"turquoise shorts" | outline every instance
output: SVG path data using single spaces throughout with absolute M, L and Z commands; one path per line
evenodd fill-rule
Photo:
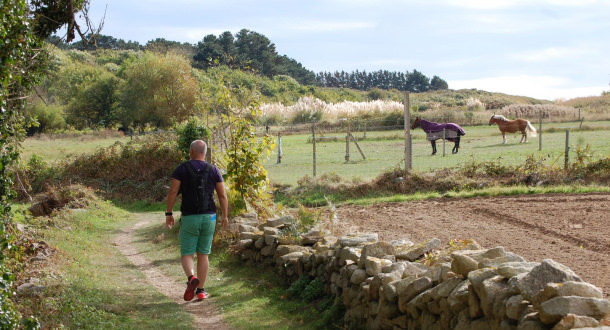
M 203 254 L 210 254 L 216 223 L 216 214 L 199 214 L 184 216 L 181 219 L 179 235 L 180 239 L 180 243 L 181 255 L 193 255 L 197 252 Z

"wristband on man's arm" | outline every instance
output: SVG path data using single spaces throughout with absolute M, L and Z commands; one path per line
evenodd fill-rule
M 165 216 L 173 216 L 173 213 L 171 212 L 165 212 Z

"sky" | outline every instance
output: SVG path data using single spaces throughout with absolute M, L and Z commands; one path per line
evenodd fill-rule
M 610 89 L 610 0 L 306 0 L 215 0 L 90 0 L 89 17 L 97 22 L 106 14 L 102 34 L 143 44 L 157 38 L 196 44 L 209 34 L 219 35 L 227 30 L 235 34 L 243 28 L 265 35 L 274 44 L 278 53 L 294 59 L 313 72 L 330 71 L 419 71 L 431 78 L 436 75 L 448 82 L 450 89 L 476 88 L 480 90 L 532 97 L 551 101 L 598 95 Z

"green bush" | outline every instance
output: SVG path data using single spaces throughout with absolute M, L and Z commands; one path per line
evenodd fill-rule
M 318 122 L 322 119 L 323 113 L 322 111 L 310 110 L 300 110 L 296 112 L 295 113 L 291 119 L 291 123 L 296 124 L 301 124 Z
M 176 129 L 178 136 L 178 148 L 184 155 L 187 160 L 189 159 L 189 152 L 191 143 L 196 140 L 206 140 L 209 136 L 209 132 L 205 125 L 195 118 L 191 117 L 186 123 L 180 126 Z
M 314 326 L 319 329 L 344 329 L 344 317 L 346 309 L 345 306 L 340 298 L 336 298 L 328 297 L 320 306 L 321 316 Z
M 310 277 L 306 275 L 302 275 L 297 281 L 293 282 L 287 290 L 287 296 L 292 298 L 299 297 L 311 281 Z
M 25 109 L 26 113 L 31 124 L 27 129 L 27 135 L 31 136 L 37 133 L 45 133 L 52 132 L 66 128 L 66 123 L 64 117 L 63 107 L 54 104 L 46 105 L 42 102 L 38 102 Z
M 325 287 L 323 282 L 318 279 L 315 279 L 310 282 L 300 294 L 300 298 L 305 302 L 310 302 L 316 299 L 320 298 L 324 296 L 324 291 Z

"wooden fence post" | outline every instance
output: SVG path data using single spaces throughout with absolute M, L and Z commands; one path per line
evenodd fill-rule
M 313 176 L 315 179 L 316 175 L 316 143 L 315 128 L 315 124 L 316 123 L 312 124 L 312 129 L 313 147 Z
M 446 139 L 446 131 L 444 127 L 443 129 L 443 158 L 446 154 L 446 143 L 445 145 Z
M 565 162 L 564 166 L 567 171 L 569 164 L 569 148 L 570 150 L 569 143 L 569 130 L 566 130 L 566 134 L 565 151 Z
M 277 155 L 278 153 L 277 160 L 277 164 L 280 164 L 281 162 L 282 156 L 283 158 L 282 143 L 281 136 L 281 132 L 278 132 L 278 148 Z
M 404 119 L 405 141 L 405 174 L 409 172 L 412 168 L 412 140 L 410 128 L 410 111 L 409 92 L 405 90 L 404 109 Z
M 346 149 L 345 162 L 347 163 L 349 162 L 350 154 L 349 147 L 350 131 L 350 127 L 351 129 L 349 122 L 348 123 L 348 127 L 346 137 Z
M 358 150 L 363 158 L 363 159 L 367 159 L 366 158 L 356 139 L 351 133 L 352 132 L 348 132 L 349 136 L 356 146 Z
M 543 150 L 542 149 L 542 114 L 540 111 L 539 116 L 539 151 Z
M 316 175 L 316 124 L 314 123 L 312 124 L 311 125 L 311 134 L 313 141 L 313 176 L 315 179 Z

